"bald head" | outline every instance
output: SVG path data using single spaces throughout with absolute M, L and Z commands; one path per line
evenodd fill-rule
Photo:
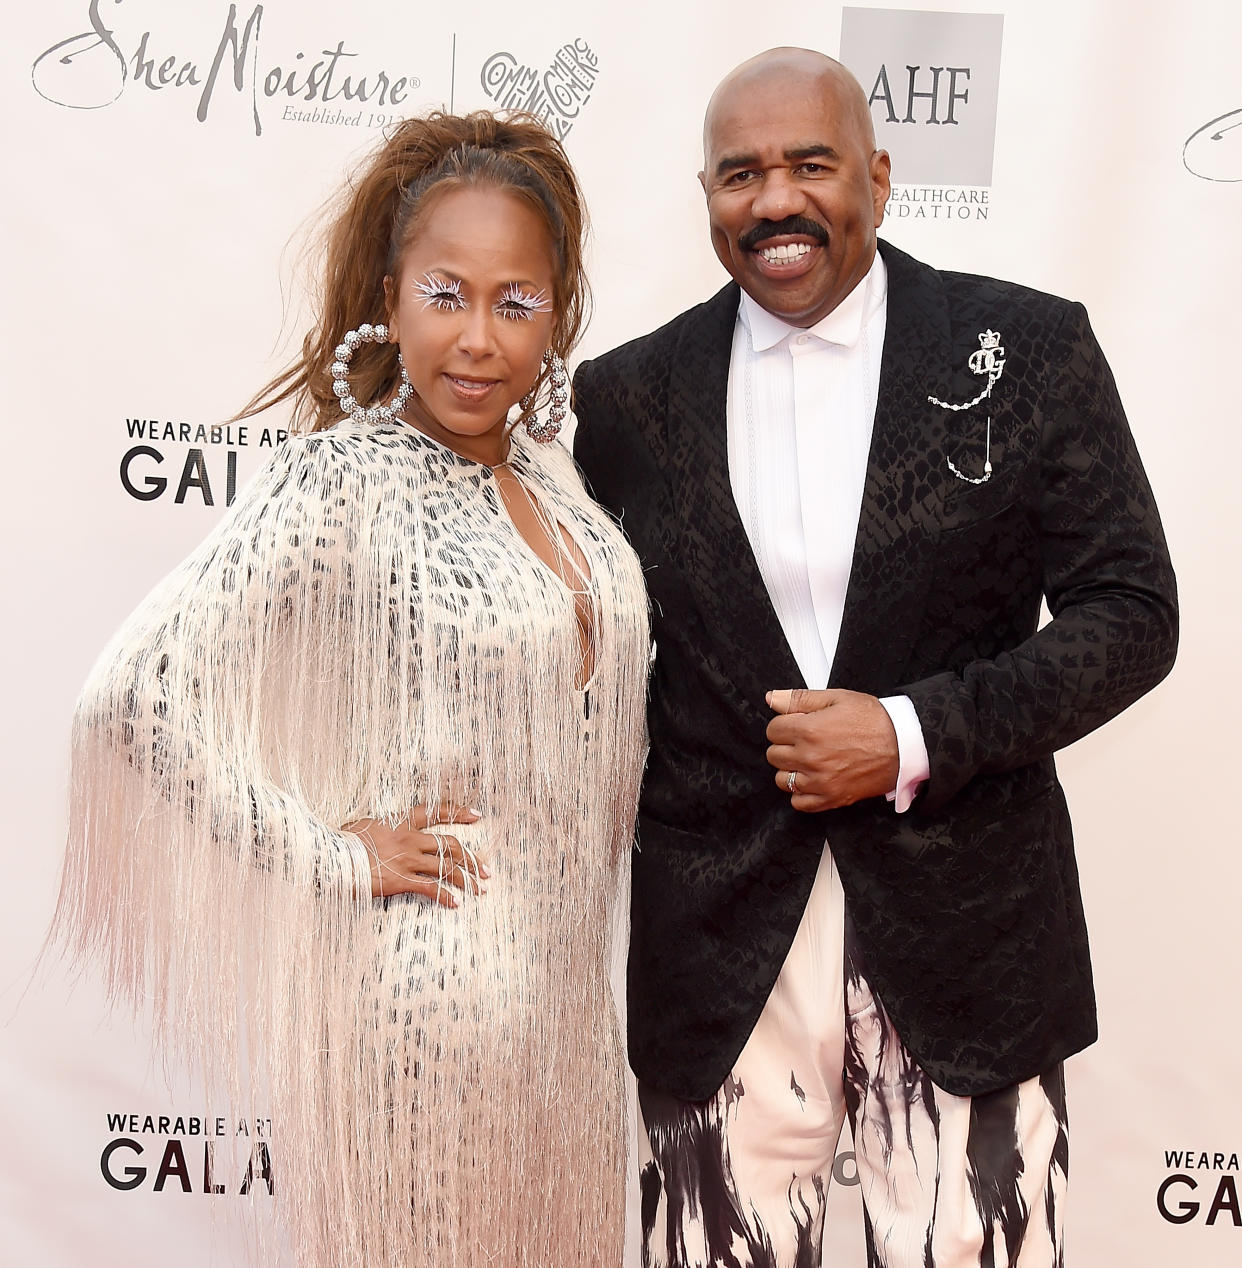
M 876 149 L 873 123 L 864 90 L 851 72 L 838 61 L 818 51 L 794 47 L 779 47 L 765 51 L 742 63 L 724 77 L 713 93 L 705 112 L 703 134 L 705 170 L 710 170 L 713 151 L 713 133 L 718 121 L 731 116 L 745 107 L 747 100 L 776 86 L 792 94 L 809 94 L 834 102 L 837 117 L 856 131 L 859 143 L 869 154 Z
M 699 177 L 706 195 L 713 247 L 731 276 L 761 306 L 790 324 L 808 327 L 818 322 L 851 292 L 868 273 L 876 252 L 875 228 L 881 223 L 889 191 L 889 155 L 877 149 L 866 95 L 849 71 L 832 58 L 807 49 L 777 48 L 758 55 L 733 70 L 716 89 L 707 108 L 704 126 L 704 168 Z

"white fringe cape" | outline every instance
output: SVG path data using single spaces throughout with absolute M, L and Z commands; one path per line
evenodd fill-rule
M 146 598 L 103 653 L 86 686 L 74 722 L 70 842 L 56 931 L 76 956 L 102 961 L 112 995 L 154 1013 L 157 1043 L 225 1088 L 238 1116 L 271 1116 L 274 1199 L 298 1267 L 619 1264 L 624 1204 L 623 1059 L 608 984 L 608 931 L 630 843 L 642 757 L 649 636 L 640 567 L 616 527 L 589 499 L 563 446 L 537 447 L 515 433 L 511 465 L 540 504 L 575 538 L 590 566 L 596 626 L 595 673 L 586 693 L 575 686 L 582 658 L 571 593 L 516 534 L 490 473 L 403 424 L 363 426 L 345 420 L 326 431 L 288 440 L 206 541 Z M 416 803 L 475 805 L 483 820 L 454 833 L 491 859 L 490 890 L 451 910 L 410 895 L 372 901 L 365 848 L 339 825 L 367 816 L 397 821 Z

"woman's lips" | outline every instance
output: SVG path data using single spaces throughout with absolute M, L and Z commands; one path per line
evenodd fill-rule
M 445 372 L 443 376 L 451 391 L 462 400 L 473 403 L 486 399 L 496 387 L 500 380 L 490 379 L 463 378 Z

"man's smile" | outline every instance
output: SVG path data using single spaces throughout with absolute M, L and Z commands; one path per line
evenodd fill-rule
M 766 246 L 759 249 L 759 253 L 767 263 L 784 263 L 793 262 L 801 259 L 813 249 L 810 244 L 802 243 L 794 243 L 787 245 Z
M 780 283 L 799 279 L 812 270 L 829 241 L 829 234 L 822 224 L 804 215 L 796 215 L 777 220 L 765 220 L 754 224 L 737 238 L 737 248 L 765 280 Z
M 826 245 L 808 240 L 806 236 L 781 235 L 766 238 L 749 252 L 749 257 L 761 275 L 770 281 L 786 281 L 800 278 L 811 271 Z

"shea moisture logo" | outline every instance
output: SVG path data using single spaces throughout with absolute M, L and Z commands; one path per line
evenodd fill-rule
M 222 1116 L 107 1113 L 107 1127 L 110 1138 L 100 1153 L 100 1171 L 105 1182 L 114 1190 L 247 1195 L 254 1192 L 274 1193 L 270 1149 L 271 1119 L 239 1120 L 236 1124 Z
M 341 39 L 316 51 L 299 50 L 277 63 L 261 58 L 264 6 L 257 3 L 246 13 L 231 3 L 224 15 L 215 49 L 189 51 L 172 45 L 155 29 L 123 31 L 104 18 L 125 0 L 90 0 L 85 17 L 89 29 L 67 36 L 38 55 L 32 66 L 32 83 L 39 95 L 53 104 L 76 109 L 98 109 L 111 105 L 127 91 L 150 92 L 195 100 L 197 121 L 206 123 L 218 98 L 231 92 L 249 104 L 255 135 L 262 135 L 264 117 L 278 110 L 281 121 L 381 127 L 400 118 L 410 93 L 420 87 L 420 77 L 368 65 Z
M 1164 1163 L 1170 1173 L 1160 1183 L 1156 1192 L 1156 1206 L 1159 1213 L 1169 1223 L 1181 1225 L 1200 1222 L 1208 1226 L 1242 1227 L 1242 1208 L 1238 1188 L 1239 1152 L 1170 1149 L 1164 1151 Z
M 1183 164 L 1190 173 L 1202 179 L 1219 183 L 1231 183 L 1242 182 L 1242 108 L 1237 108 L 1207 121 L 1190 135 L 1184 144 L 1182 154 Z
M 125 419 L 127 437 L 132 443 L 120 459 L 119 480 L 126 493 L 137 500 L 152 501 L 170 496 L 175 504 L 198 503 L 205 506 L 232 505 L 237 494 L 239 450 L 253 444 L 260 448 L 273 448 L 288 438 L 286 429 L 233 424 L 209 425 L 136 417 Z
M 547 69 L 539 69 L 521 62 L 510 52 L 496 52 L 485 61 L 480 78 L 485 93 L 500 109 L 521 109 L 536 115 L 563 141 L 592 95 L 598 71 L 598 57 L 584 40 L 577 39 L 560 47 Z

